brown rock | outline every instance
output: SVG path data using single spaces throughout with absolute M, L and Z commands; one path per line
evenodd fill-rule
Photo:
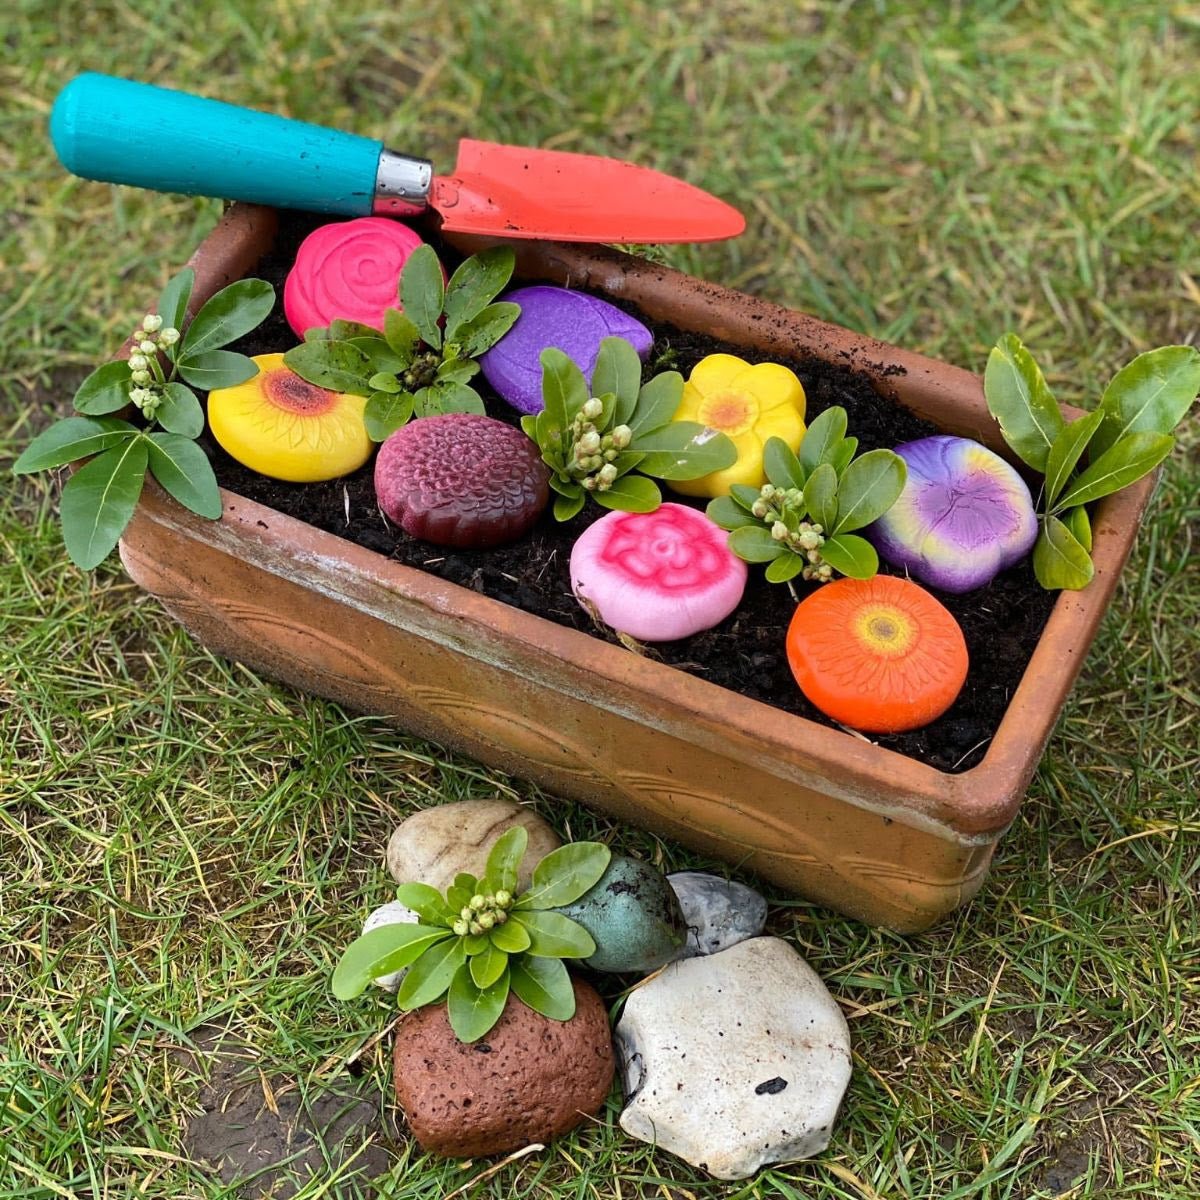
M 392 834 L 387 849 L 388 869 L 398 883 L 423 882 L 443 892 L 452 884 L 457 873 L 466 872 L 482 877 L 492 845 L 512 826 L 522 824 L 528 832 L 528 845 L 519 870 L 519 891 L 529 887 L 533 869 L 541 858 L 562 844 L 550 825 L 532 810 L 507 799 L 495 797 L 442 804 L 418 811 L 403 821 Z
M 450 1028 L 445 1003 L 419 1009 L 405 1018 L 398 1027 L 394 1055 L 394 1075 L 397 1100 L 404 1110 L 413 1134 L 425 1149 L 454 1158 L 503 1153 L 537 1142 L 545 1143 L 573 1128 L 600 1108 L 610 1090 L 615 1066 L 606 1008 L 593 988 L 575 979 L 576 1014 L 569 1022 L 559 1022 L 538 1014 L 512 995 L 498 1024 L 480 1041 L 467 1045 L 458 1041 Z

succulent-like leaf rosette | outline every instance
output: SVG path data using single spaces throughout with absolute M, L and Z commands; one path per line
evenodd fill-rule
M 787 582 L 798 575 L 809 581 L 828 582 L 836 571 L 851 578 L 869 579 L 879 570 L 875 547 L 854 532 L 874 521 L 889 509 L 904 488 L 906 469 L 903 460 L 890 450 L 871 450 L 856 458 L 858 438 L 846 436 L 847 416 L 841 406 L 832 406 L 815 418 L 803 436 L 797 453 L 782 438 L 769 437 L 763 451 L 763 464 L 768 482 L 757 488 L 734 482 L 728 496 L 716 496 L 705 509 L 709 519 L 730 532 L 729 548 L 746 561 L 767 563 L 765 578 L 772 583 Z
M 615 510 L 644 513 L 655 511 L 663 499 L 653 478 L 667 480 L 693 479 L 728 467 L 736 460 L 736 448 L 726 435 L 694 421 L 674 420 L 683 392 L 683 378 L 675 371 L 664 372 L 642 384 L 642 365 L 636 348 L 621 337 L 603 338 L 590 383 L 576 364 L 562 351 L 552 347 L 541 351 L 543 406 L 539 413 L 521 417 L 521 429 L 536 442 L 551 473 L 550 486 L 557 494 L 553 510 L 556 520 L 567 521 L 579 513 L 590 494 L 601 506 Z
M 458 1039 L 467 1044 L 483 1037 L 499 1020 L 511 993 L 540 1014 L 563 1022 L 575 1014 L 574 991 L 563 960 L 587 958 L 597 950 L 592 936 L 579 924 L 555 910 L 582 897 L 602 877 L 611 857 L 608 847 L 592 842 L 571 843 L 547 854 L 534 869 L 530 889 L 517 896 L 518 868 L 529 838 L 525 827 L 517 826 L 505 832 L 491 849 L 483 878 L 460 873 L 444 896 L 428 884 L 408 883 L 397 888 L 397 899 L 418 914 L 419 924 L 384 926 L 361 936 L 347 948 L 334 973 L 332 987 L 337 999 L 359 996 L 372 980 L 405 967 L 409 968 L 396 995 L 402 1010 L 410 1011 L 446 998 L 450 1025 Z
M 363 416 L 370 439 L 380 443 L 414 417 L 427 417 L 450 413 L 484 414 L 483 400 L 468 382 L 479 372 L 478 357 L 505 335 L 520 313 L 517 304 L 493 301 L 513 274 L 515 256 L 509 247 L 495 247 L 463 261 L 448 282 L 432 248 L 422 243 L 410 253 L 399 281 L 400 308 L 385 306 L 375 325 L 338 318 L 325 327 L 307 328 L 304 344 L 286 351 L 284 363 L 304 379 L 325 389 L 368 397 Z M 389 304 L 396 304 L 395 279 L 390 285 Z
M 85 458 L 91 459 L 67 480 L 62 490 L 61 513 L 64 542 L 70 559 L 85 570 L 95 567 L 111 553 L 132 518 L 148 471 L 174 499 L 201 517 L 217 520 L 223 512 L 220 491 L 207 456 L 195 441 L 204 430 L 204 409 L 192 388 L 208 390 L 234 386 L 252 378 L 258 369 L 254 360 L 224 348 L 255 328 L 270 314 L 276 297 L 272 285 L 259 279 L 240 279 L 217 292 L 187 319 L 196 273 L 187 267 L 169 280 L 158 300 L 157 311 L 146 315 L 130 340 L 130 358 L 103 364 L 84 379 L 72 401 L 77 414 L 55 423 L 36 438 L 19 457 L 13 469 L 17 475 L 57 468 Z M 145 422 L 141 427 L 114 414 L 135 407 Z

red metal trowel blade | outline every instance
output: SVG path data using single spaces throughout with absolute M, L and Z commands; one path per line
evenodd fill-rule
M 565 241 L 624 243 L 702 242 L 731 238 L 743 232 L 746 222 L 737 210 L 703 190 L 655 170 L 599 156 L 536 149 L 462 139 L 453 175 L 435 178 L 430 201 L 447 230 L 511 238 L 536 238 Z

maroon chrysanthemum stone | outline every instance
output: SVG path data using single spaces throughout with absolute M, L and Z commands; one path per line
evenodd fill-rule
M 379 506 L 388 518 L 414 537 L 438 545 L 466 549 L 484 549 L 514 540 L 530 528 L 549 500 L 549 473 L 534 443 L 516 428 L 482 415 L 454 413 L 413 420 L 388 438 L 380 448 L 375 466 L 375 488 Z

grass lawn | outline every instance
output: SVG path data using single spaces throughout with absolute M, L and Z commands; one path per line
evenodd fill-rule
M 231 0 L 159 6 L 16 0 L 6 9 L 0 147 L 0 460 L 7 464 L 126 332 L 218 214 L 217 202 L 123 190 L 66 177 L 51 155 L 45 122 L 55 91 L 80 69 L 113 70 L 373 135 L 449 165 L 459 135 L 621 155 L 680 174 L 739 204 L 750 224 L 740 241 L 661 252 L 672 264 L 976 370 L 1001 332 L 1019 330 L 1062 400 L 1091 407 L 1112 371 L 1143 348 L 1200 339 L 1200 6 L 1141 0 L 778 2 L 763 0 L 385 4 Z M 187 1155 L 181 1129 L 201 1109 L 202 1087 L 183 1048 L 198 1029 L 225 1028 L 258 1051 L 264 1108 L 296 1104 L 350 1078 L 383 1083 L 385 1006 L 334 1004 L 326 991 L 331 964 L 367 909 L 389 897 L 380 852 L 393 824 L 422 805 L 498 792 L 530 801 L 565 835 L 595 835 L 670 868 L 716 865 L 336 706 L 286 690 L 204 652 L 110 564 L 88 577 L 68 566 L 57 529 L 53 481 L 7 479 L 0 501 L 0 1198 L 226 1197 L 234 1191 Z M 439 1163 L 404 1145 L 382 1192 L 389 1197 L 793 1197 L 808 1200 L 1026 1200 L 1033 1197 L 1194 1197 L 1200 1193 L 1200 947 L 1198 935 L 1200 587 L 1197 415 L 1186 422 L 1113 607 L 987 886 L 969 908 L 931 933 L 909 939 L 864 927 L 787 896 L 772 893 L 771 930 L 793 941 L 843 1003 L 855 1040 L 854 1077 L 828 1152 L 739 1185 L 718 1184 L 619 1132 L 617 1099 L 582 1131 L 473 1183 L 489 1164 Z M 300 1183 L 303 1200 L 364 1194 L 357 1159 Z

